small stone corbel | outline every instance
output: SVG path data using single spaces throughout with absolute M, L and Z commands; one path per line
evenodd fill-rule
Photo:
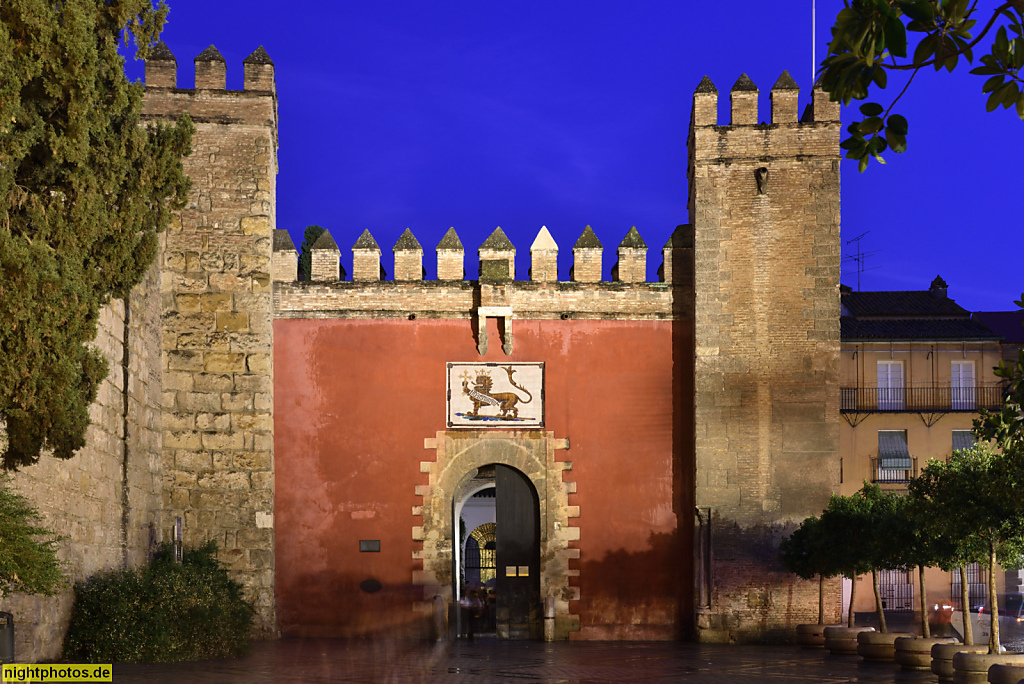
M 503 338 L 502 349 L 506 355 L 511 355 L 513 348 L 512 321 L 512 307 L 491 306 L 487 307 L 482 306 L 477 308 L 477 343 L 479 355 L 485 355 L 488 348 L 488 338 L 486 328 L 487 318 L 503 318 L 503 325 L 500 330 Z

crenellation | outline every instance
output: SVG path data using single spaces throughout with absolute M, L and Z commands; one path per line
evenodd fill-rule
M 799 87 L 787 70 L 783 72 L 770 91 L 771 107 L 771 124 L 793 123 L 797 121 Z
M 399 281 L 415 281 L 424 279 L 423 256 L 423 247 L 407 227 L 393 247 L 394 263 L 394 280 Z
M 226 61 L 219 51 L 212 44 L 194 58 L 195 70 L 195 86 L 197 90 L 203 89 L 226 90 Z
M 554 282 L 558 280 L 558 268 L 557 263 L 558 247 L 546 226 L 542 226 L 531 246 L 531 266 L 529 270 L 529 279 L 538 282 Z
M 619 245 L 617 250 L 618 262 L 612 267 L 612 280 L 625 283 L 646 282 L 646 262 L 647 246 L 640 235 L 635 226 L 632 226 Z
M 575 244 L 573 248 L 573 256 L 574 262 L 570 272 L 570 277 L 573 281 L 586 283 L 593 282 L 600 282 L 602 278 L 602 268 L 603 246 L 591 227 L 587 225 Z
M 177 66 L 176 59 L 164 42 L 160 41 L 153 47 L 145 61 L 145 82 L 149 88 L 168 88 L 173 89 L 177 87 Z
M 339 280 L 340 274 L 340 250 L 329 231 L 325 230 L 310 247 L 311 261 L 309 280 L 315 282 L 334 282 Z
M 243 83 L 244 90 L 251 91 L 276 92 L 275 73 L 274 63 L 266 51 L 261 45 L 242 61 L 244 74 Z
M 516 249 L 501 228 L 497 227 L 481 245 L 478 252 L 480 275 L 481 279 L 515 280 L 515 259 Z
M 751 79 L 744 72 L 733 86 L 730 93 L 731 126 L 758 124 L 758 101 L 759 91 Z
M 353 259 L 353 280 L 359 282 L 365 282 L 381 280 L 380 247 L 367 228 L 360 236 L 352 247 Z
M 450 227 L 436 247 L 437 271 L 438 280 L 444 281 L 461 280 L 465 279 L 464 258 L 464 247 L 454 228 Z

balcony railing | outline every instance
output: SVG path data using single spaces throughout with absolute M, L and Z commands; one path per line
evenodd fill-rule
M 915 413 L 952 412 L 976 412 L 979 408 L 999 409 L 1003 402 L 1003 384 L 980 384 L 975 386 L 961 388 L 946 386 L 916 386 L 900 388 L 868 387 L 841 387 L 841 412 L 854 413 L 888 412 L 892 413 L 909 412 Z
M 917 460 L 916 456 L 911 458 L 911 467 L 908 469 L 889 469 L 880 467 L 880 460 L 875 457 L 871 457 L 871 482 L 878 484 L 903 484 L 907 483 L 918 474 Z

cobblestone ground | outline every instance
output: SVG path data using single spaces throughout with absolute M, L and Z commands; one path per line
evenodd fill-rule
M 931 673 L 903 673 L 896 665 L 865 663 L 855 656 L 832 656 L 820 650 L 802 650 L 794 646 L 715 646 L 680 643 L 554 643 L 477 641 L 438 645 L 306 639 L 257 643 L 247 658 L 168 665 L 114 665 L 114 680 L 117 684 L 248 683 L 441 683 L 534 682 L 578 684 L 634 682 L 645 683 L 686 681 L 728 684 L 799 682 L 826 684 L 936 681 Z

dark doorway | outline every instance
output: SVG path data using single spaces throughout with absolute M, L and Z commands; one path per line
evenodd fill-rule
M 498 638 L 512 640 L 539 639 L 542 635 L 539 571 L 540 559 L 539 500 L 532 483 L 519 470 L 503 465 L 495 465 L 496 505 L 496 630 Z

